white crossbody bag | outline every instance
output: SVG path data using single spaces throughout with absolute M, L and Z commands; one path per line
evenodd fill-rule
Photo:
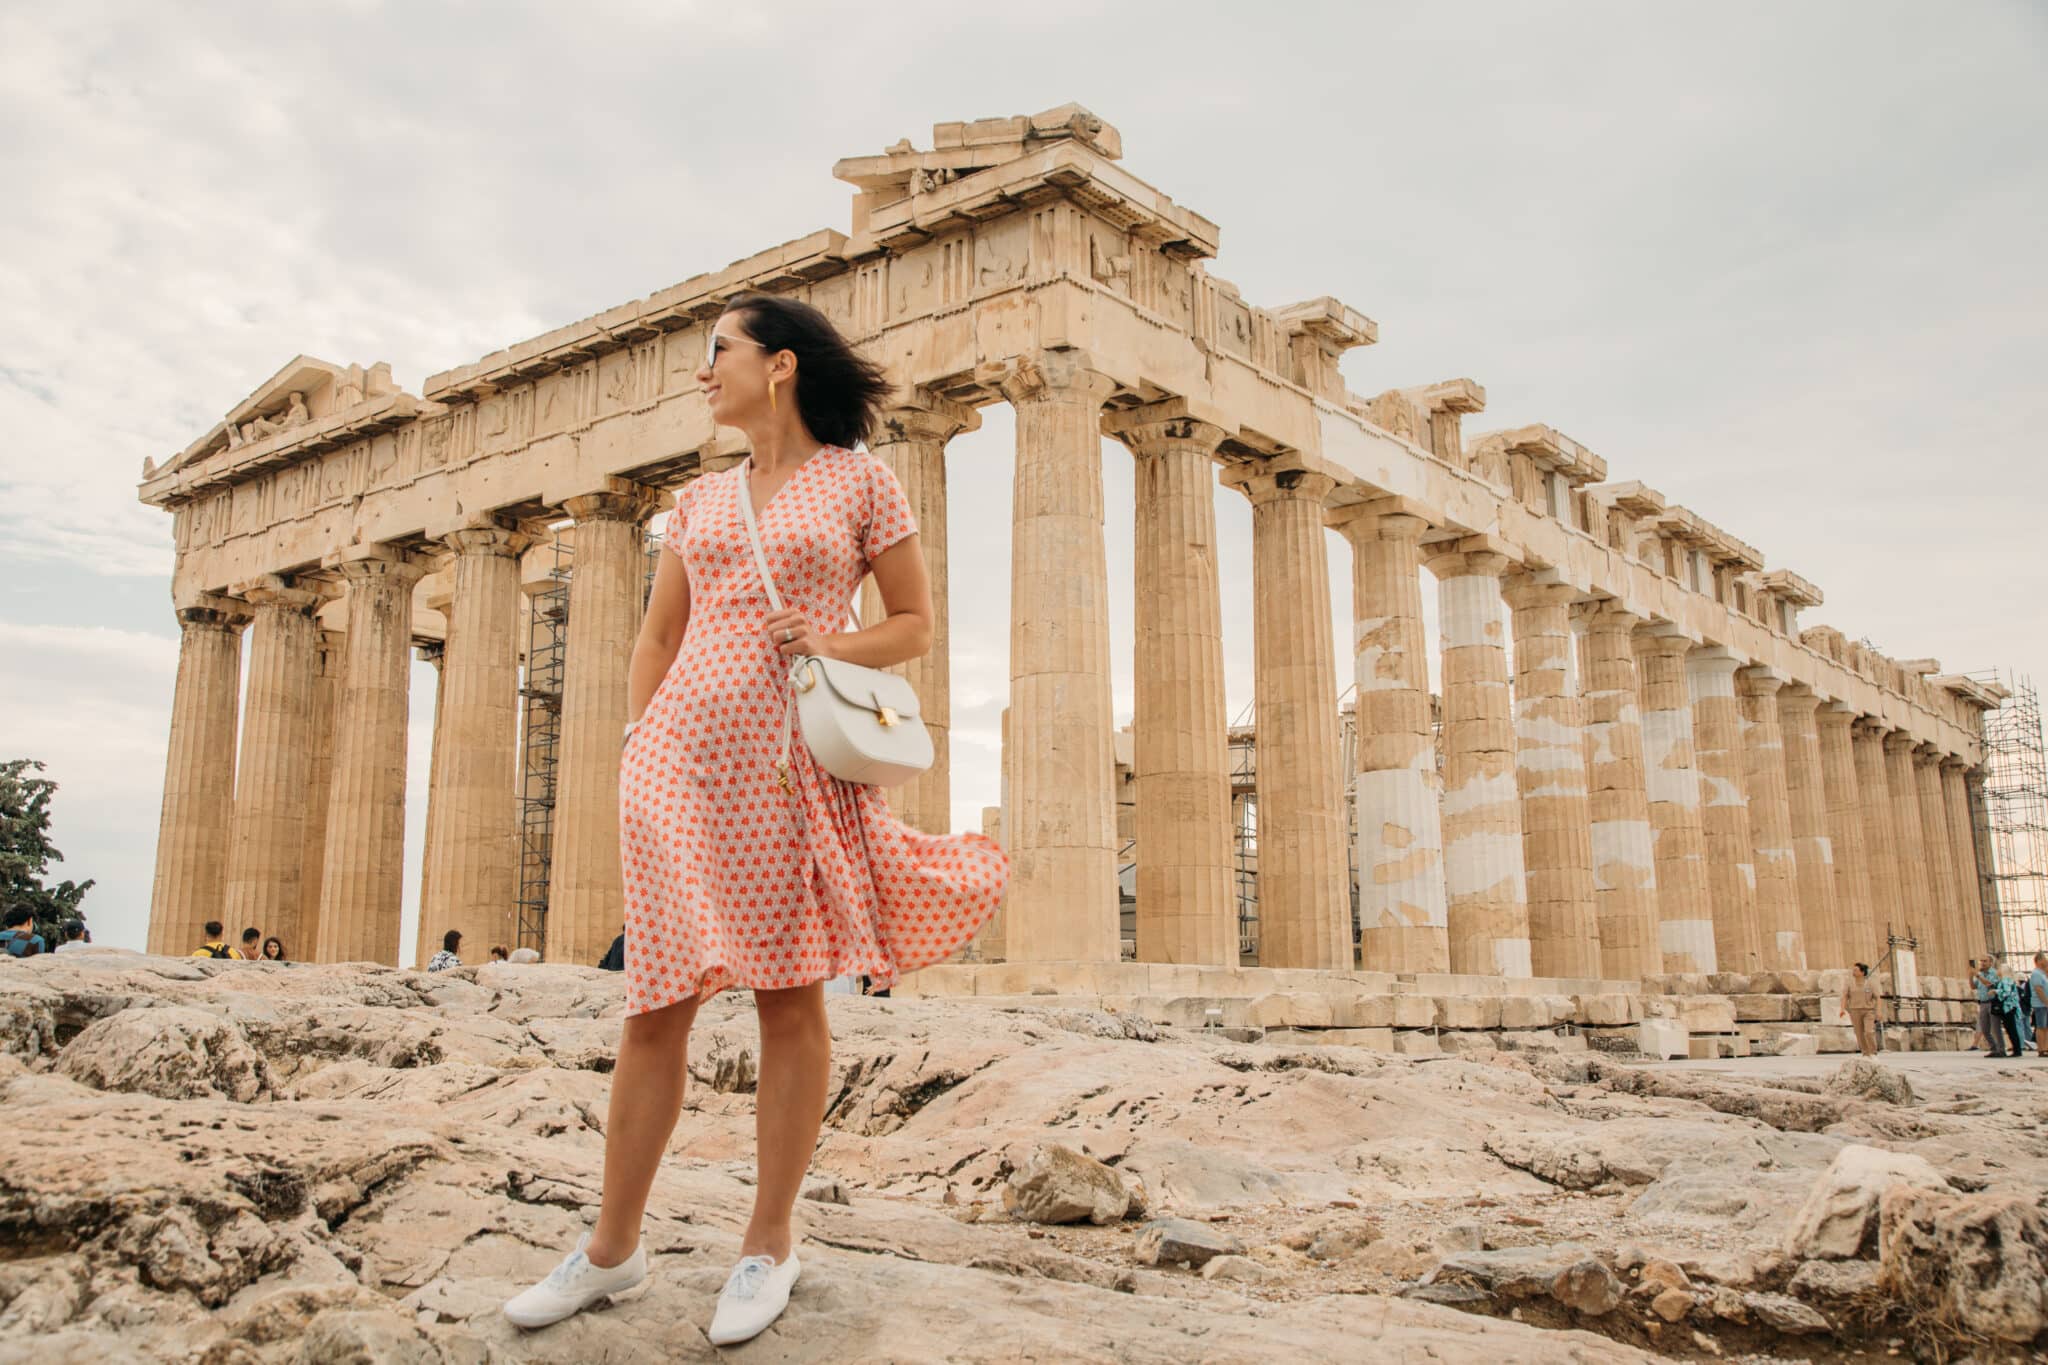
M 929 768 L 934 759 L 933 743 L 920 718 L 919 700 L 907 680 L 896 674 L 820 656 L 797 655 L 788 674 L 792 692 L 783 714 L 777 781 L 791 791 L 789 769 L 792 715 L 816 763 L 830 774 L 845 781 L 882 786 L 897 786 Z M 784 608 L 761 547 L 751 496 L 751 457 L 742 469 L 737 495 L 756 566 L 773 610 Z

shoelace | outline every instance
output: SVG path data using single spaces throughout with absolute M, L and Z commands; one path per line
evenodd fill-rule
M 548 1278 L 548 1285 L 557 1290 L 565 1289 L 587 1263 L 585 1253 L 579 1249 L 557 1266 Z
M 728 1279 L 725 1292 L 740 1300 L 752 1300 L 776 1264 L 771 1258 L 764 1256 L 750 1256 L 742 1259 L 735 1268 Z

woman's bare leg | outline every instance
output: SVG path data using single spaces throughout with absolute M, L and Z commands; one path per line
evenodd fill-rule
M 757 1090 L 757 1184 L 752 1216 L 742 1242 L 741 1255 L 770 1255 L 780 1263 L 792 1249 L 791 1214 L 817 1141 L 825 1111 L 830 1078 L 831 1042 L 822 982 L 796 988 L 755 991 L 761 1038 L 761 1060 Z
M 626 1019 L 611 1086 L 607 1120 L 601 1213 L 584 1252 L 593 1265 L 609 1267 L 624 1261 L 638 1247 L 642 1220 L 653 1181 L 680 1112 L 686 1086 L 688 1037 L 700 1002 L 693 998 Z

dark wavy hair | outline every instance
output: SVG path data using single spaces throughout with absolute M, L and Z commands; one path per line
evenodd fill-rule
M 724 312 L 738 317 L 747 336 L 762 345 L 770 355 L 788 349 L 797 359 L 796 397 L 800 416 L 811 433 L 827 444 L 849 448 L 868 440 L 876 430 L 878 406 L 893 392 L 882 366 L 859 354 L 820 310 L 799 300 L 776 294 L 748 293 L 729 301 Z

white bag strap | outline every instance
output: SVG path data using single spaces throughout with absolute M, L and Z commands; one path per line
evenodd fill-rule
M 743 521 L 757 570 L 773 610 L 782 611 L 783 604 L 766 561 L 758 533 L 751 492 L 752 463 L 750 454 L 742 463 L 737 493 Z M 793 690 L 786 693 L 777 766 L 777 779 L 787 793 L 791 791 L 789 761 L 795 703 Z M 795 670 L 808 656 L 797 656 L 791 660 L 789 671 L 784 680 L 786 685 L 793 684 Z M 858 619 L 849 606 L 848 621 L 858 629 Z

